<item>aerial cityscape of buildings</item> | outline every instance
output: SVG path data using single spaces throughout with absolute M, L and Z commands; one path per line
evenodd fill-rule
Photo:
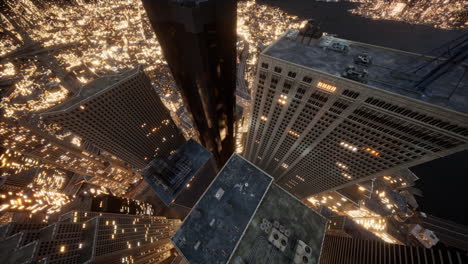
M 112 0 L 97 1 L 9 0 L 0 5 L 0 253 L 5 263 L 341 263 L 466 263 L 468 259 L 468 227 L 424 212 L 419 204 L 425 193 L 417 186 L 421 180 L 411 167 L 468 149 L 468 35 L 462 34 L 436 50 L 429 56 L 349 40 L 321 30 L 320 21 L 300 19 L 261 1 L 171 0 Z M 388 1 L 377 5 L 371 1 L 356 1 L 362 3 L 348 12 L 376 19 L 391 19 L 411 22 L 425 5 L 420 1 Z M 456 0 L 435 1 L 418 22 L 441 28 L 462 28 L 468 24 L 461 14 L 461 4 Z M 444 9 L 444 16 L 437 17 L 432 13 Z

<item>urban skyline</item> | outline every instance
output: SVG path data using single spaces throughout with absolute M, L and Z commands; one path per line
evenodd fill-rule
M 283 2 L 273 3 L 261 0 L 229 1 L 223 6 L 215 1 L 167 0 L 155 2 L 136 0 L 99 1 L 9 0 L 0 5 L 0 115 L 0 230 L 0 250 L 8 263 L 148 263 L 262 262 L 265 258 L 272 263 L 352 263 L 357 261 L 373 263 L 436 263 L 463 262 L 467 255 L 468 228 L 435 216 L 424 203 L 425 188 L 419 189 L 429 176 L 416 174 L 413 167 L 468 150 L 467 35 L 461 33 L 449 39 L 440 39 L 440 46 L 420 54 L 341 36 L 324 30 L 330 21 L 295 15 L 309 12 L 310 8 L 343 10 L 348 4 L 293 1 L 288 9 Z M 450 0 L 445 11 L 451 22 L 442 21 L 431 12 L 445 8 L 436 2 L 417 23 L 414 16 L 425 6 L 421 3 L 358 4 L 341 17 L 357 15 L 370 21 L 403 21 L 456 31 L 468 25 L 460 16 L 461 5 L 455 0 Z

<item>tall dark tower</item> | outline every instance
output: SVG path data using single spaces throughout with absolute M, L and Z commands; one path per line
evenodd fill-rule
M 143 0 L 144 6 L 160 43 L 177 85 L 183 96 L 185 103 L 192 115 L 200 135 L 202 143 L 206 148 L 214 153 L 219 165 L 223 164 L 234 150 L 233 127 L 236 58 L 236 0 L 230 0 L 219 1 L 213 0 Z

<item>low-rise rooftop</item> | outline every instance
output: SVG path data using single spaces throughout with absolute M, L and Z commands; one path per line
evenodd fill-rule
M 145 179 L 158 196 L 166 206 L 170 206 L 174 201 L 185 206 L 193 205 L 203 193 L 216 174 L 214 170 L 215 166 L 212 158 L 213 154 L 195 141 L 190 139 L 165 161 L 158 163 L 153 160 L 143 171 Z M 170 181 L 168 183 L 165 179 Z M 162 167 L 167 166 L 167 168 Z

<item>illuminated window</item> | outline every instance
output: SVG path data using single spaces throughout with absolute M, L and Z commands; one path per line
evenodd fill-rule
M 345 169 L 349 169 L 347 168 L 349 167 L 344 164 L 340 162 L 336 162 L 336 165 L 340 168 Z
M 318 82 L 317 87 L 317 88 L 330 92 L 335 92 L 336 90 L 336 86 L 331 85 L 323 82 Z
M 261 116 L 261 120 L 263 121 L 267 121 L 267 117 L 265 116 Z
M 375 150 L 368 147 L 362 147 L 363 150 L 375 156 L 380 156 L 380 153 Z
M 278 100 L 278 103 L 282 105 L 285 105 L 286 104 L 287 96 L 282 94 Z
M 313 197 L 309 197 L 307 200 L 313 204 L 315 205 L 319 203 L 319 201 Z
M 303 178 L 298 175 L 295 176 L 295 177 L 303 182 L 305 182 L 305 179 Z
M 287 169 L 289 165 L 285 163 L 284 162 L 281 166 L 286 169 Z
M 64 253 L 66 248 L 65 247 L 63 244 L 61 247 L 60 245 L 60 253 Z
M 289 130 L 288 133 L 296 137 L 300 137 L 300 134 L 299 134 L 292 130 Z
M 344 177 L 348 179 L 352 179 L 352 176 L 346 173 L 341 173 L 343 177 Z
M 354 146 L 345 142 L 341 142 L 340 145 L 341 146 L 344 148 L 345 148 L 354 152 L 358 151 L 357 150 L 357 147 Z

